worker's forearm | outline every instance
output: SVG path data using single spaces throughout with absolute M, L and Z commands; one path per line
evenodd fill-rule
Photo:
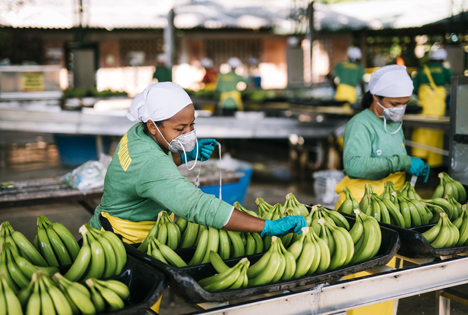
M 177 166 L 180 166 L 182 164 L 182 160 L 181 155 L 176 153 L 172 153 L 172 157 L 174 162 Z
M 237 231 L 242 232 L 248 232 L 261 233 L 263 230 L 265 222 L 264 220 L 250 215 L 240 211 L 235 208 L 230 219 L 227 224 L 223 228 L 223 230 Z

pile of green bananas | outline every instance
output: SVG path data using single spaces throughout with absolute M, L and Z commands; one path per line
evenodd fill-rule
M 325 241 L 328 247 L 330 254 L 331 259 L 329 268 L 326 270 L 334 270 L 340 267 L 348 265 L 351 261 L 354 255 L 354 245 L 353 240 L 350 234 L 346 228 L 336 225 L 332 219 L 322 218 L 318 221 L 320 229 L 318 236 Z M 313 226 L 312 229 L 316 229 Z
M 440 182 L 433 194 L 432 199 L 437 198 L 442 198 L 448 195 L 453 197 L 459 202 L 464 202 L 467 196 L 466 191 L 464 187 L 461 183 L 457 181 L 452 179 L 447 173 L 442 172 L 437 176 L 440 178 Z
M 337 211 L 347 214 L 352 214 L 354 209 L 359 209 L 359 204 L 352 194 L 350 190 L 346 187 L 344 187 L 344 192 L 346 196 L 346 198 L 340 206 Z
M 166 264 L 179 268 L 188 266 L 177 253 L 176 253 L 168 246 L 159 242 L 157 238 L 152 235 L 147 241 L 148 244 L 146 254 Z
M 66 227 L 59 223 L 52 223 L 43 214 L 37 218 L 37 225 L 38 231 L 33 243 L 39 252 L 40 252 L 47 262 L 49 266 L 63 266 L 72 264 L 78 255 L 80 248 L 75 238 Z
M 16 294 L 7 281 L 5 274 L 2 272 L 0 272 L 0 314 L 11 315 L 23 315 L 22 307 L 18 298 Z
M 21 232 L 13 230 L 13 229 L 9 222 L 6 221 L 1 224 L 0 229 L 0 245 L 3 245 L 5 243 L 10 243 L 13 248 L 30 262 L 36 266 L 47 267 L 48 264 L 41 254 L 29 241 Z
M 79 230 L 83 239 L 83 243 L 75 260 L 65 275 L 65 278 L 72 281 L 83 281 L 92 278 L 106 278 L 120 274 L 126 264 L 127 258 L 126 251 L 122 242 L 113 232 L 105 231 L 101 231 L 85 223 Z
M 151 237 L 156 237 L 160 243 L 168 246 L 174 250 L 178 248 L 181 241 L 181 231 L 180 226 L 174 223 L 166 211 L 162 211 L 158 213 L 158 218 L 155 224 L 141 244 L 139 250 L 146 252 L 148 245 L 147 240 Z
M 458 229 L 447 217 L 446 213 L 440 213 L 438 223 L 434 226 L 422 234 L 426 238 L 428 242 L 430 242 L 432 247 L 437 248 L 444 248 L 453 247 L 459 243 L 460 233 Z M 467 230 L 466 228 L 464 232 L 468 233 Z
M 349 233 L 352 238 L 355 250 L 351 263 L 359 263 L 373 258 L 379 250 L 381 245 L 382 236 L 380 227 L 376 219 L 363 213 L 359 209 L 354 209 L 356 221 Z
M 405 182 L 405 183 L 401 189 L 398 191 L 405 197 L 414 200 L 414 199 L 418 200 L 418 201 L 422 199 L 416 191 L 412 183 L 410 182 Z
M 198 282 L 202 288 L 210 292 L 215 292 L 225 290 L 230 290 L 242 288 L 246 288 L 248 286 L 249 280 L 247 276 L 247 270 L 250 264 L 249 260 L 246 258 L 242 258 L 237 264 L 230 268 L 224 263 L 219 255 L 216 257 L 217 254 L 215 252 L 211 252 L 212 259 L 212 263 L 219 274 L 203 279 Z
M 337 211 L 333 210 L 329 210 L 320 205 L 316 205 L 311 208 L 310 212 L 305 218 L 306 222 L 309 227 L 313 227 L 316 234 L 320 236 L 321 228 L 318 222 L 321 218 L 330 219 L 326 221 L 332 220 L 334 224 L 341 227 L 346 229 L 348 231 L 350 230 L 350 226 L 347 220 Z M 293 238 L 297 239 L 297 235 Z
M 449 220 L 454 220 L 458 218 L 461 214 L 460 207 L 453 205 L 448 199 L 442 198 L 435 198 L 431 199 L 422 199 L 421 202 L 425 208 L 429 210 L 433 214 L 432 219 L 429 220 L 429 223 L 436 223 L 440 220 L 438 214 L 443 213 L 447 214 Z
M 19 255 L 18 250 L 9 242 L 7 242 L 2 245 L 1 253 L 0 270 L 4 275 L 11 289 L 17 294 L 20 289 L 24 289 L 29 283 L 34 273 L 39 270 L 45 274 L 51 275 L 59 271 L 57 267 L 49 267 L 35 266 L 25 258 Z
M 59 273 L 54 274 L 51 278 L 39 271 L 34 273 L 31 281 L 28 286 L 19 292 L 18 299 L 25 314 L 50 315 L 97 314 L 102 313 L 107 310 L 114 311 L 124 308 L 124 301 L 130 294 L 128 287 L 123 283 L 117 280 L 101 281 L 93 278 L 86 281 L 89 288 L 79 283 L 68 280 Z

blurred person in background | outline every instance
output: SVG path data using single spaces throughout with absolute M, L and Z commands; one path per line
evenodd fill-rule
M 239 83 L 247 84 L 245 78 L 241 76 L 236 73 L 236 68 L 240 67 L 242 63 L 239 58 L 235 57 L 231 57 L 227 63 L 231 69 L 228 73 L 224 74 L 220 74 L 216 87 L 216 91 L 220 92 L 220 96 L 219 105 L 222 110 L 223 115 L 231 115 L 238 111 L 243 111 L 243 106 L 241 96 L 239 89 Z
M 361 50 L 356 47 L 350 47 L 347 52 L 348 57 L 348 61 L 341 62 L 336 65 L 334 71 L 334 79 L 332 83 L 337 86 L 336 87 L 335 101 L 346 101 L 349 105 L 357 102 L 357 97 L 356 88 L 359 84 L 364 93 L 363 75 L 364 77 L 364 68 L 359 62 L 361 58 Z
M 421 114 L 429 116 L 436 116 L 440 117 L 445 115 L 446 107 L 446 86 L 451 84 L 452 71 L 444 67 L 443 64 L 447 57 L 447 53 L 445 49 L 438 49 L 431 52 L 429 56 L 429 60 L 426 64 L 419 68 L 413 81 L 414 91 L 418 95 L 419 101 L 419 105 L 423 108 Z M 443 148 L 443 132 L 427 128 L 417 128 L 413 133 L 412 140 L 418 143 L 441 149 Z M 437 167 L 442 165 L 443 158 L 442 155 L 417 148 L 412 148 L 413 156 L 426 160 L 431 167 Z
M 248 79 L 248 84 L 249 88 L 254 89 L 261 89 L 261 78 L 258 66 L 258 60 L 255 58 L 251 57 L 249 58 L 248 59 L 248 74 L 249 72 Z
M 218 77 L 218 73 L 214 67 L 213 66 L 213 62 L 211 59 L 207 58 L 203 58 L 201 61 L 201 65 L 203 66 L 205 70 L 205 74 L 202 80 L 202 82 L 204 85 L 204 89 L 210 91 L 214 91 L 216 88 L 216 84 Z
M 158 82 L 172 82 L 172 67 L 168 66 L 166 54 L 159 54 L 157 57 L 157 62 L 156 69 L 153 75 L 153 83 Z

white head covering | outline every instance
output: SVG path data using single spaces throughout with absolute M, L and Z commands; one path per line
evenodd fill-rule
M 157 56 L 157 60 L 158 62 L 162 62 L 166 63 L 167 61 L 166 55 L 164 54 L 160 54 Z
M 355 47 L 349 47 L 347 52 L 348 56 L 351 60 L 356 60 L 361 58 L 362 57 L 361 50 L 359 48 Z
M 205 68 L 211 68 L 213 65 L 213 61 L 211 59 L 207 58 L 203 58 L 201 61 L 201 65 Z
M 407 97 L 412 95 L 413 89 L 413 83 L 406 70 L 406 66 L 391 65 L 378 68 L 371 76 L 369 83 L 369 89 L 371 94 L 380 96 L 389 97 Z
M 228 65 L 232 68 L 236 68 L 242 65 L 242 63 L 239 58 L 235 57 L 231 57 L 227 62 Z
M 447 59 L 447 51 L 445 49 L 439 48 L 439 49 L 432 51 L 429 56 L 431 60 L 443 60 Z
M 172 117 L 189 104 L 192 104 L 192 101 L 187 93 L 177 84 L 170 82 L 163 82 L 159 83 L 155 83 L 150 85 L 134 98 L 130 106 L 127 118 L 131 121 L 137 121 L 146 122 L 151 119 L 155 122 L 165 120 Z

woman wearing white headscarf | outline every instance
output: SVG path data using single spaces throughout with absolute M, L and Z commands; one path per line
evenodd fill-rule
M 398 190 L 403 186 L 407 172 L 417 176 L 424 176 L 426 181 L 429 174 L 429 166 L 420 159 L 408 156 L 405 147 L 405 140 L 402 127 L 406 104 L 409 100 L 413 90 L 413 83 L 406 71 L 406 66 L 389 65 L 378 69 L 372 74 L 369 84 L 369 90 L 364 96 L 361 103 L 365 109 L 350 120 L 346 127 L 344 135 L 344 172 L 346 176 L 335 188 L 336 193 L 341 194 L 336 206 L 337 210 L 346 197 L 343 190 L 346 186 L 358 201 L 363 197 L 366 183 L 371 183 L 375 192 L 380 195 L 384 190 L 384 183 L 391 180 Z
M 197 141 L 194 128 L 195 112 L 190 97 L 180 86 L 171 82 L 151 84 L 132 101 L 127 117 L 131 120 L 140 122 L 131 127 L 120 141 L 106 174 L 103 197 L 90 222 L 93 227 L 112 231 L 121 236 L 125 243 L 140 243 L 155 224 L 159 211 L 169 211 L 191 222 L 226 230 L 263 233 L 261 235 L 281 235 L 299 231 L 307 224 L 302 216 L 290 216 L 274 221 L 264 220 L 245 214 L 227 203 L 203 192 L 186 179 L 176 167 L 189 161 L 202 161 L 207 160 L 218 143 L 213 139 L 204 139 Z

